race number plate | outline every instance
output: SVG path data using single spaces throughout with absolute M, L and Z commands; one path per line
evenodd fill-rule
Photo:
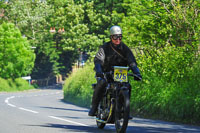
M 128 82 L 128 76 L 127 75 L 128 71 L 128 67 L 114 66 L 114 81 L 123 82 Z

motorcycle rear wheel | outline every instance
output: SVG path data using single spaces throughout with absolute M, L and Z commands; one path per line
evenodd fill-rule
M 125 133 L 126 131 L 127 125 L 128 127 L 129 113 L 130 107 L 129 92 L 127 91 L 121 91 L 119 95 L 119 99 L 117 103 L 116 104 L 115 119 L 115 126 L 117 133 Z

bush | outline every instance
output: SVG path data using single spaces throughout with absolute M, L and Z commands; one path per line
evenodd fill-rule
M 91 64 L 85 64 L 87 65 L 83 68 L 79 68 L 76 72 L 70 74 L 68 78 L 66 80 L 63 88 L 64 90 L 64 98 L 66 101 L 70 101 L 77 104 L 81 106 L 84 106 L 89 107 L 91 102 L 91 98 L 93 93 L 92 86 L 93 83 L 96 83 L 95 74 L 93 70 L 94 65 L 90 63 Z
M 7 92 L 20 91 L 32 89 L 34 89 L 34 87 L 30 85 L 29 84 L 26 80 L 20 78 L 14 79 L 4 79 L 0 78 L 0 84 L 1 82 L 0 87 L 0 92 Z
M 146 57 L 144 56 L 136 57 L 143 77 L 143 82 L 137 82 L 133 80 L 130 81 L 132 87 L 131 102 L 131 113 L 135 115 L 139 115 L 144 117 L 160 119 L 174 121 L 199 124 L 200 123 L 199 119 L 200 115 L 199 108 L 200 110 L 200 58 L 193 55 L 193 53 L 188 51 L 189 49 L 183 47 L 178 48 L 169 46 L 165 48 L 157 50 L 152 49 L 150 52 L 151 56 Z M 92 93 L 92 89 L 91 84 L 96 82 L 94 77 L 93 66 L 92 64 L 87 64 L 84 68 L 80 69 L 76 72 L 71 74 L 65 83 L 64 88 L 64 96 L 65 100 L 69 100 L 82 106 L 89 106 L 91 102 Z
M 160 118 L 167 120 L 177 121 L 191 123 L 199 123 L 200 121 L 198 119 L 200 115 L 198 111 L 200 107 L 199 101 L 200 91 L 200 62 L 198 57 L 194 56 L 194 54 L 189 48 L 185 47 L 174 47 L 168 46 L 163 49 L 155 50 L 150 51 L 151 55 L 147 57 L 143 56 L 139 57 L 138 61 L 139 61 L 141 65 L 141 69 L 143 77 L 143 84 L 135 83 L 132 93 L 131 103 L 133 104 L 132 111 L 136 114 L 140 114 L 144 116 Z
M 26 75 L 30 73 L 34 65 L 35 55 L 27 39 L 21 35 L 21 33 L 17 27 L 15 27 L 15 25 L 11 23 L 2 23 L 4 24 L 0 25 L 0 77 L 8 79 L 9 78 L 13 78 L 13 79 Z

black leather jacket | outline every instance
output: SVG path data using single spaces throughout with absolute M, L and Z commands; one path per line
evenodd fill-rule
M 112 41 L 110 41 L 105 43 L 101 46 L 100 46 L 99 50 L 96 55 L 94 59 L 95 67 L 96 72 L 107 72 L 111 70 L 112 70 L 112 66 L 122 66 L 137 67 L 136 59 L 135 58 L 131 50 L 122 42 L 117 46 L 113 46 L 115 45 L 110 42 Z

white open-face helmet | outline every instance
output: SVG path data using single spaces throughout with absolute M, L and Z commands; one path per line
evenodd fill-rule
M 113 26 L 110 28 L 110 35 L 120 35 L 118 34 L 122 35 L 122 28 L 121 30 L 120 26 L 115 26 L 117 25 Z

